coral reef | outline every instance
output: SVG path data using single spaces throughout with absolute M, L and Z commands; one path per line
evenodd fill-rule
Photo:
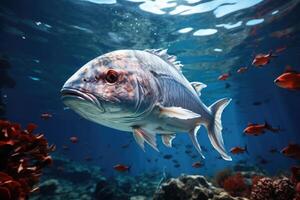
M 272 199 L 273 193 L 273 183 L 271 178 L 269 178 L 265 177 L 267 178 L 262 178 L 259 180 L 257 182 L 253 187 L 251 193 L 251 200 L 267 200 Z
M 227 192 L 233 196 L 244 196 L 244 197 L 248 196 L 249 192 L 250 192 L 249 187 L 246 183 L 245 178 L 240 174 L 242 173 L 236 173 L 236 174 L 229 177 L 223 182 L 223 187 Z
M 261 178 L 253 187 L 250 198 L 252 200 L 270 200 L 268 199 L 277 200 L 285 200 L 290 199 L 292 200 L 295 196 L 295 189 L 293 184 L 288 178 L 284 177 L 282 178 L 278 178 L 274 180 L 270 178 Z
M 222 170 L 217 173 L 216 174 L 213 180 L 213 181 L 217 186 L 222 187 L 223 187 L 224 182 L 227 178 L 231 176 L 233 172 L 232 171 L 231 169 L 226 168 Z
M 204 176 L 196 175 L 182 175 L 177 178 L 173 178 L 162 184 L 160 188 L 158 189 L 154 195 L 154 200 L 207 200 L 211 199 L 212 200 L 241 200 L 247 198 L 239 197 L 233 197 L 222 189 L 214 187 L 211 183 L 208 182 Z
M 283 200 L 281 199 L 299 200 L 299 196 L 295 196 L 295 191 L 296 185 L 285 177 L 280 177 L 268 178 L 256 169 L 253 172 L 251 168 L 243 169 L 252 171 L 246 171 L 236 172 L 233 170 L 224 170 L 221 177 L 219 173 L 219 179 L 222 184 L 222 188 L 214 186 L 206 177 L 198 175 L 182 175 L 176 178 L 171 178 L 162 172 L 150 172 L 134 176 L 129 173 L 120 173 L 108 178 L 103 175 L 103 169 L 99 167 L 73 161 L 55 154 L 53 160 L 53 164 L 44 170 L 39 193 L 35 193 L 31 195 L 30 200 L 36 200 L 40 199 L 47 200 L 71 199 L 118 200 L 148 200 L 152 199 L 157 200 L 249 200 L 262 200 L 266 199 L 271 200 Z M 300 192 L 300 184 L 298 189 Z
M 237 197 L 246 197 L 252 200 L 290 200 L 294 199 L 295 200 L 299 199 L 300 194 L 296 194 L 297 190 L 297 185 L 300 180 L 300 168 L 296 166 L 291 168 L 291 177 L 289 178 L 282 176 L 274 177 L 272 178 L 267 176 L 266 173 L 262 173 L 258 168 L 249 166 L 244 167 L 240 162 L 237 166 L 233 167 L 233 170 L 225 169 L 216 174 L 214 181 L 217 184 L 221 187 L 232 196 Z M 300 190 L 300 184 L 299 186 L 299 192 Z
M 28 124 L 27 128 L 24 131 L 19 124 L 13 123 L 6 121 L 0 120 L 0 192 L 1 199 L 10 200 L 19 199 L 27 199 L 29 194 L 37 190 L 37 186 L 44 167 L 51 164 L 52 160 L 49 154 L 50 152 L 54 151 L 54 146 L 48 146 L 48 142 L 42 134 L 36 135 L 32 134 L 37 127 L 35 124 Z

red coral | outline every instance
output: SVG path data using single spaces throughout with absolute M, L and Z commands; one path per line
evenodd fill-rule
M 243 196 L 245 197 L 249 195 L 250 189 L 249 191 L 249 187 L 246 183 L 244 177 L 240 174 L 242 173 L 236 173 L 236 174 L 229 177 L 224 181 L 223 186 L 225 190 L 233 196 Z
M 260 179 L 265 178 L 262 176 L 258 176 L 256 175 L 252 177 L 252 186 L 256 185 Z
M 214 181 L 218 186 L 223 187 L 224 183 L 224 182 L 228 177 L 232 176 L 232 172 L 233 173 L 231 169 L 228 169 L 226 168 L 222 170 L 217 173 L 214 178 Z
M 42 173 L 42 168 L 52 163 L 52 159 L 49 155 L 50 152 L 54 151 L 55 146 L 49 146 L 47 141 L 42 134 L 36 135 L 32 134 L 37 127 L 35 124 L 29 124 L 25 130 L 21 130 L 21 125 L 7 121 L 0 120 L 0 192 L 0 199 L 14 200 L 17 199 L 19 200 L 26 199 L 31 192 L 36 190 L 39 179 Z
M 300 182 L 300 166 L 294 166 L 292 167 L 291 168 L 291 178 L 290 178 L 293 183 L 296 184 L 299 182 Z
M 296 194 L 294 200 L 300 200 L 300 182 L 296 184 L 298 185 L 295 186 L 295 190 Z

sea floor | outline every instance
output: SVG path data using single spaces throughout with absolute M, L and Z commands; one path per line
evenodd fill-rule
M 112 177 L 104 177 L 102 168 L 80 163 L 60 157 L 54 157 L 52 166 L 44 171 L 41 182 L 39 191 L 31 195 L 30 200 L 36 200 L 41 199 L 45 200 L 74 199 L 88 200 L 92 199 L 97 200 L 146 200 L 150 199 L 161 200 L 186 200 L 190 199 L 197 200 L 240 200 L 245 199 L 262 200 L 266 199 L 283 200 L 293 199 L 298 200 L 296 196 L 293 180 L 288 173 L 272 177 L 268 177 L 266 173 L 253 166 L 248 166 L 241 164 L 237 164 L 234 168 L 222 170 L 213 177 L 206 177 L 199 174 L 195 175 L 185 175 L 183 174 L 178 177 L 172 177 L 166 173 L 157 173 L 159 172 L 141 174 L 137 176 L 131 176 L 129 172 L 124 172 Z M 266 185 L 271 184 L 270 189 Z M 273 196 L 276 192 L 277 196 Z

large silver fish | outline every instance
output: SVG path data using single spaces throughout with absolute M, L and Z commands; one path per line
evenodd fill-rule
M 61 90 L 63 102 L 80 115 L 89 120 L 112 128 L 124 131 L 132 132 L 137 143 L 144 149 L 145 141 L 157 151 L 156 134 L 161 135 L 163 143 L 168 147 L 172 147 L 172 141 L 175 137 L 175 133 L 180 132 L 187 132 L 200 155 L 204 158 L 199 144 L 197 138 L 197 133 L 201 125 L 206 127 L 209 138 L 213 146 L 221 155 L 224 160 L 232 160 L 225 150 L 222 135 L 221 115 L 224 109 L 232 99 L 224 98 L 216 102 L 212 105 L 208 107 L 203 104 L 199 97 L 201 90 L 207 86 L 199 82 L 189 82 L 180 71 L 182 66 L 175 56 L 171 56 L 167 54 L 167 50 L 155 49 L 153 50 L 120 50 L 111 52 L 103 55 L 92 60 L 79 69 L 76 73 L 69 78 Z

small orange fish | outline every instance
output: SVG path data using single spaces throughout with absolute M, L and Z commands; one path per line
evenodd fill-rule
M 243 147 L 245 148 L 237 146 L 232 148 L 231 147 L 230 152 L 233 154 L 241 154 L 245 152 L 247 152 L 248 154 L 247 146 Z
M 59 166 L 56 168 L 58 171 L 62 171 L 61 172 L 65 170 L 63 166 Z
M 270 61 L 272 57 L 276 57 L 270 52 L 269 54 L 260 54 L 256 55 L 252 63 L 252 65 L 255 65 L 257 67 L 261 67 L 268 64 Z
M 225 73 L 223 74 L 218 77 L 218 80 L 226 80 L 230 77 L 230 73 Z
M 289 157 L 300 160 L 300 145 L 298 144 L 289 144 L 289 145 L 281 150 L 281 153 L 286 156 Z
M 245 128 L 243 132 L 248 135 L 252 135 L 257 136 L 262 134 L 266 132 L 266 130 L 269 130 L 273 132 L 277 132 L 281 129 L 277 128 L 274 128 L 271 126 L 266 122 L 263 124 L 259 124 L 249 123 L 247 127 Z
M 276 53 L 279 53 L 283 51 L 287 48 L 285 45 L 284 47 L 280 47 L 275 50 Z
M 199 168 L 203 166 L 203 163 L 202 163 L 198 161 L 199 162 L 194 162 L 192 165 L 192 167 L 197 168 Z
M 0 148 L 3 149 L 13 147 L 11 146 L 15 145 L 15 142 L 13 140 L 9 140 L 7 141 L 0 141 Z
M 47 113 L 42 113 L 41 116 L 42 119 L 47 120 L 51 118 L 53 116 L 51 114 Z
M 124 149 L 125 149 L 129 147 L 130 143 L 126 144 L 125 144 L 120 147 Z
M 238 73 L 243 73 L 247 71 L 248 69 L 248 67 L 242 67 L 238 69 L 237 72 Z
M 274 83 L 278 86 L 285 89 L 295 90 L 299 90 L 300 88 L 300 73 L 297 73 L 299 72 L 288 70 L 290 71 L 287 71 L 274 80 Z
M 94 159 L 90 156 L 86 156 L 85 155 L 84 160 L 88 162 L 93 160 Z
M 271 161 L 264 159 L 266 158 L 260 158 L 258 162 L 263 165 L 269 164 L 270 162 Z
M 63 150 L 68 150 L 70 148 L 66 145 L 64 145 L 62 146 Z
M 71 138 L 70 136 L 70 141 L 74 144 L 78 143 L 78 138 L 76 136 L 72 136 Z
M 130 170 L 130 166 L 127 166 L 122 164 L 118 164 L 112 167 L 117 171 L 122 172 L 128 172 Z
M 280 152 L 276 149 L 278 148 L 272 148 L 268 151 L 273 154 Z

